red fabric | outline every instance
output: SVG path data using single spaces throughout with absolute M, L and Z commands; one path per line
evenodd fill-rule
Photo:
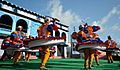
M 101 52 L 97 50 L 96 49 L 95 54 L 101 54 Z
M 1 44 L 1 49 L 5 49 L 9 46 L 5 46 L 4 44 Z
M 112 43 L 112 48 L 116 48 L 116 42 L 114 40 Z M 105 42 L 106 47 L 109 48 L 110 44 L 109 46 L 109 43 L 107 39 Z
M 101 42 L 78 42 L 78 44 L 83 45 L 90 45 L 97 44 L 101 44 L 105 45 L 105 43 Z
M 58 26 L 55 24 L 54 23 L 53 29 L 54 31 L 58 31 Z
M 100 26 L 97 26 L 97 30 L 100 30 Z

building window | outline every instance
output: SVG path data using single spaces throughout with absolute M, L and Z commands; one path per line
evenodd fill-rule
M 22 26 L 23 28 L 23 32 L 27 33 L 28 26 L 26 21 L 24 19 L 20 19 L 17 21 L 16 28 L 19 26 Z
M 62 32 L 61 37 L 64 38 L 65 42 L 66 40 L 66 33 L 64 32 Z
M 58 31 L 55 32 L 55 37 L 60 37 L 60 32 Z
M 0 28 L 2 28 L 12 30 L 12 27 L 13 21 L 12 17 L 6 14 L 5 14 L 1 16 L 0 19 Z

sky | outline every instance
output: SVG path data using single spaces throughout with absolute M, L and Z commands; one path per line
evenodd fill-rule
M 108 35 L 110 35 L 119 45 L 120 43 L 120 0 L 5 0 L 9 2 L 10 2 L 19 6 L 27 9 L 40 14 L 46 16 L 51 16 L 60 19 L 60 21 L 61 23 L 69 26 L 69 36 L 73 31 L 74 33 L 74 29 L 73 29 L 75 26 L 75 31 L 78 32 L 78 28 L 80 24 L 84 24 L 86 22 L 90 25 L 97 25 L 101 27 L 101 29 L 95 33 L 98 33 L 100 38 L 104 41 L 106 40 Z

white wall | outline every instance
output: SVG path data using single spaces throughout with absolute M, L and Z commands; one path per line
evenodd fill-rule
M 3 39 L 0 39 L 0 57 L 1 57 L 4 51 L 5 50 L 1 50 L 1 46 Z

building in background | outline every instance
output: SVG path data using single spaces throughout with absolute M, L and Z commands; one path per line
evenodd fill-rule
M 11 34 L 11 32 L 15 31 L 17 26 L 23 26 L 23 30 L 28 38 L 29 34 L 30 35 L 34 37 L 38 36 L 37 35 L 37 30 L 38 26 L 39 26 L 43 23 L 46 16 L 41 15 L 39 14 L 26 9 L 13 4 L 3 0 L 1 0 L 0 3 L 0 43 L 1 45 L 3 38 L 4 40 L 4 37 Z M 65 33 L 66 37 L 66 44 L 68 41 L 68 26 L 64 25 L 59 21 L 57 24 L 59 28 L 59 31 L 60 35 L 58 36 L 62 36 L 62 33 Z M 66 47 L 64 47 L 63 49 L 62 47 L 62 52 L 64 49 L 64 53 L 65 57 L 67 56 L 66 53 Z M 0 52 L 0 57 L 3 51 L 1 49 Z M 53 36 L 55 36 L 55 32 L 53 32 Z M 55 53 L 56 57 L 58 55 L 56 51 L 56 55 Z M 52 21 L 53 19 L 53 17 L 49 17 L 51 18 Z M 57 50 L 57 45 L 56 48 Z M 59 51 L 58 49 L 57 51 Z

